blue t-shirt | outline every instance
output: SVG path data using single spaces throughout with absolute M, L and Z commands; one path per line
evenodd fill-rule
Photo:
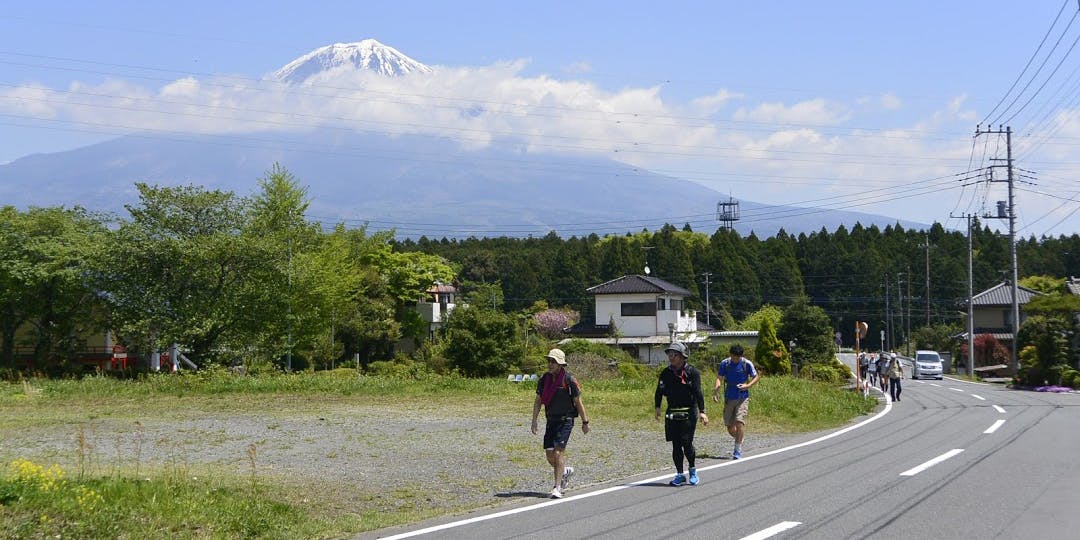
M 724 396 L 725 400 L 732 400 L 749 398 L 749 390 L 740 390 L 737 385 L 749 382 L 752 378 L 757 376 L 756 370 L 752 363 L 748 359 L 744 358 L 736 364 L 729 358 L 722 360 L 718 368 L 718 376 L 723 377 L 725 382 L 725 391 Z

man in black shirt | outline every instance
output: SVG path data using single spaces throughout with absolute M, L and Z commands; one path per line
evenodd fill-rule
M 654 397 L 656 420 L 660 419 L 662 397 L 667 397 L 667 411 L 665 417 L 665 440 L 672 442 L 672 456 L 677 472 L 670 484 L 674 486 L 681 486 L 688 482 L 692 485 L 697 485 L 699 481 L 695 466 L 696 453 L 693 442 L 697 422 L 699 417 L 704 426 L 708 426 L 708 418 L 705 412 L 705 403 L 701 387 L 701 375 L 697 369 L 686 363 L 688 355 L 685 345 L 675 341 L 669 345 L 665 351 L 669 360 L 669 366 L 661 372 Z M 689 467 L 689 479 L 684 474 L 684 458 Z
M 582 419 L 582 433 L 589 433 L 589 420 L 581 399 L 581 390 L 578 381 L 565 369 L 566 363 L 564 351 L 556 348 L 547 354 L 548 370 L 538 381 L 532 416 L 531 430 L 534 435 L 538 433 L 538 415 L 542 404 L 545 408 L 546 424 L 543 444 L 547 460 L 553 466 L 554 484 L 550 497 L 561 498 L 574 471 L 573 467 L 565 467 L 564 452 L 574 425 L 574 418 L 580 415 Z

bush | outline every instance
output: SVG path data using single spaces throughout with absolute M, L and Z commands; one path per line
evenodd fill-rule
M 407 359 L 398 359 L 391 361 L 377 361 L 369 363 L 366 369 L 368 373 L 372 375 L 400 380 L 422 380 L 432 375 L 431 372 L 425 364 L 416 362 L 406 358 Z
M 819 381 L 824 381 L 832 383 L 841 383 L 850 379 L 851 375 L 850 369 L 834 358 L 832 362 L 826 363 L 816 362 L 805 364 L 801 367 L 799 377 Z
M 589 353 L 573 353 L 567 355 L 567 369 L 576 376 L 584 381 L 617 378 L 620 372 L 614 363 L 605 357 Z
M 1061 379 L 1061 385 L 1070 387 L 1076 389 L 1080 386 L 1080 371 L 1069 368 L 1063 372 Z
M 616 363 L 633 362 L 637 361 L 625 351 L 605 344 L 591 342 L 579 339 L 573 339 L 560 347 L 568 356 L 577 353 L 594 355 Z
M 624 378 L 638 380 L 648 380 L 656 378 L 658 369 L 636 362 L 622 362 L 617 365 L 617 370 L 620 376 Z
M 459 307 L 451 313 L 444 328 L 446 339 L 444 353 L 456 370 L 469 377 L 485 377 L 502 376 L 519 363 L 521 358 L 520 338 L 516 320 L 510 316 L 500 312 L 474 307 Z
M 1064 373 L 1070 369 L 1067 365 L 1061 364 L 1050 366 L 1045 371 L 1046 375 L 1045 380 L 1046 384 L 1056 386 L 1062 384 Z

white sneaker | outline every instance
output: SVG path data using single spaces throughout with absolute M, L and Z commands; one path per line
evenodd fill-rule
M 559 487 L 555 486 L 551 492 L 550 497 L 553 499 L 560 499 L 564 496 L 563 495 Z
M 564 470 L 559 487 L 562 489 L 566 489 L 575 471 L 573 467 L 565 467 Z

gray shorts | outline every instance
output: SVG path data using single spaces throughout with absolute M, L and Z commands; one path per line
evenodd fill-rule
M 749 398 L 743 398 L 745 399 L 725 400 L 724 405 L 724 422 L 726 426 L 731 426 L 737 423 L 743 423 L 745 426 L 748 415 L 748 406 Z

